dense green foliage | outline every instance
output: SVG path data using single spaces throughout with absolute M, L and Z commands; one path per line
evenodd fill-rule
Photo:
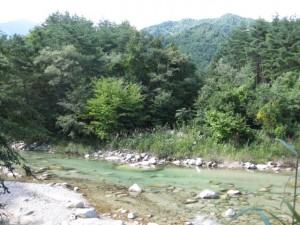
M 174 23 L 165 23 L 166 29 L 172 33 L 172 38 L 186 35 L 185 44 L 167 38 L 155 37 L 144 31 L 138 31 L 127 22 L 116 24 L 106 21 L 101 21 L 96 25 L 82 17 L 54 13 L 40 26 L 35 27 L 26 37 L 0 35 L 0 136 L 2 145 L 15 140 L 23 140 L 27 142 L 44 141 L 53 138 L 89 142 L 96 140 L 113 140 L 109 145 L 120 147 L 129 146 L 133 149 L 155 151 L 161 155 L 172 154 L 176 155 L 209 154 L 209 149 L 215 147 L 217 153 L 236 152 L 241 148 L 247 151 L 254 146 L 262 151 L 274 137 L 290 138 L 292 142 L 299 138 L 300 104 L 300 61 L 300 49 L 299 18 L 280 19 L 276 16 L 272 22 L 257 20 L 250 24 L 250 20 L 228 15 L 218 20 L 197 21 L 189 20 L 182 21 L 182 26 L 178 26 Z M 168 137 L 168 129 L 177 129 L 181 135 Z M 198 68 L 191 58 L 181 52 L 183 48 L 196 59 Z M 277 149 L 272 152 L 280 157 L 281 151 Z
M 137 127 L 141 122 L 141 118 L 139 118 L 141 114 L 142 105 L 144 98 L 141 93 L 141 88 L 136 84 L 125 84 L 124 80 L 115 78 L 101 78 L 94 83 L 94 90 L 95 96 L 87 101 L 87 109 L 88 113 L 86 117 L 91 120 L 89 127 L 91 129 L 101 138 L 104 139 L 113 134 L 117 134 L 130 129 Z
M 219 18 L 213 19 L 204 19 L 200 20 L 190 19 L 186 19 L 176 22 L 164 22 L 164 23 L 146 28 L 144 30 L 155 36 L 162 36 L 164 39 L 164 44 L 176 43 L 181 51 L 191 56 L 200 71 L 206 71 L 209 69 L 210 63 L 220 49 L 224 41 L 228 39 L 234 29 L 242 24 L 246 26 L 250 25 L 254 20 L 244 18 L 231 14 L 227 14 Z

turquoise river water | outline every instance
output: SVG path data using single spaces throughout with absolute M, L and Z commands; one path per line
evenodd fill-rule
M 223 224 L 229 221 L 223 215 L 228 208 L 232 208 L 238 212 L 244 209 L 255 206 L 264 208 L 266 212 L 271 211 L 284 219 L 287 219 L 287 210 L 281 207 L 281 202 L 284 198 L 291 200 L 293 193 L 293 188 L 288 185 L 289 179 L 293 174 L 255 171 L 220 169 L 214 169 L 200 168 L 200 169 L 170 166 L 158 167 L 152 170 L 143 170 L 100 160 L 88 160 L 60 155 L 28 152 L 23 154 L 30 166 L 34 169 L 42 167 L 47 168 L 47 173 L 51 174 L 55 177 L 69 182 L 79 186 L 88 193 L 88 197 L 96 204 L 105 201 L 109 204 L 111 209 L 121 206 L 136 210 L 137 213 L 141 215 L 153 213 L 157 219 L 153 218 L 161 224 L 180 224 L 173 221 L 183 221 L 190 220 L 198 215 L 208 215 Z M 216 192 L 220 194 L 221 198 L 214 200 L 197 200 L 197 202 L 190 204 L 186 204 L 186 200 L 193 198 L 204 189 L 208 189 Z M 141 197 L 134 197 L 126 196 L 126 190 L 135 182 L 145 190 Z M 249 216 L 245 215 L 234 224 L 263 224 L 254 212 Z M 230 189 L 237 189 L 241 191 L 242 195 L 232 198 L 226 196 L 226 191 Z M 106 189 L 101 186 L 104 184 L 108 185 Z

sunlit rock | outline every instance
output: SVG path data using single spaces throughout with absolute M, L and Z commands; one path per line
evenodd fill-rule
M 127 217 L 130 219 L 135 219 L 136 218 L 136 214 L 131 212 L 130 214 L 129 212 Z
M 205 199 L 215 199 L 219 197 L 220 196 L 216 193 L 212 191 L 208 190 L 203 190 L 205 191 L 202 191 L 199 195 L 200 198 Z
M 140 193 L 142 192 L 141 186 L 140 188 L 136 183 L 134 184 L 130 187 L 129 187 L 128 191 L 129 189 L 129 192 Z
M 204 162 L 202 158 L 197 158 L 195 162 L 195 165 L 198 166 L 202 166 Z
M 72 201 L 66 205 L 68 206 L 66 207 L 71 208 L 84 208 L 84 202 L 80 201 Z
M 95 208 L 78 208 L 77 210 L 76 208 L 75 214 L 77 217 L 84 218 L 97 218 L 97 214 L 95 210 L 93 209 Z
M 241 192 L 238 190 L 228 190 L 227 193 L 229 196 L 234 196 L 241 195 Z
M 235 216 L 236 214 L 234 210 L 232 209 L 227 209 L 229 210 L 225 211 L 224 215 L 229 218 L 231 218 Z
M 258 170 L 266 170 L 268 168 L 267 165 L 263 164 L 257 164 L 256 166 Z
M 176 160 L 172 162 L 172 164 L 177 165 L 177 166 L 181 164 L 181 161 L 180 160 Z
M 152 164 L 156 164 L 157 162 L 156 158 L 154 157 L 153 157 L 149 159 L 149 163 Z

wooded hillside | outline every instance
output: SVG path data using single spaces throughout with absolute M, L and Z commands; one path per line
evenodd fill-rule
M 66 14 L 54 13 L 40 26 L 35 27 L 27 36 L 0 36 L 0 136 L 2 144 L 15 140 L 35 141 L 46 140 L 55 137 L 78 140 L 108 140 L 116 136 L 127 136 L 136 130 L 146 132 L 160 126 L 172 128 L 191 125 L 201 137 L 220 143 L 233 142 L 244 145 L 270 138 L 277 137 L 299 139 L 300 103 L 300 22 L 298 18 L 275 18 L 271 23 L 261 19 L 254 21 L 227 15 L 217 20 L 202 21 L 200 24 L 193 20 L 181 21 L 182 26 L 169 22 L 163 24 L 165 40 L 143 31 L 138 31 L 128 23 L 116 24 L 106 21 L 101 21 L 96 25 L 84 18 Z M 181 48 L 193 56 L 196 63 L 188 56 L 181 52 Z M 154 27 L 148 29 L 157 35 Z M 198 68 L 203 71 L 201 77 Z M 166 32 L 173 34 L 167 37 Z

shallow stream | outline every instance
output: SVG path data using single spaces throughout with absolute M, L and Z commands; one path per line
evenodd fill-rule
M 169 166 L 163 167 L 158 167 L 152 170 L 144 170 L 138 169 L 125 165 L 120 165 L 104 161 L 79 159 L 61 155 L 28 152 L 23 155 L 31 166 L 36 169 L 42 167 L 47 168 L 47 172 L 57 178 L 65 180 L 73 186 L 78 186 L 87 196 L 92 203 L 100 210 L 112 213 L 115 210 L 121 207 L 127 210 L 136 212 L 142 221 L 153 221 L 162 224 L 182 224 L 186 221 L 191 221 L 198 215 L 206 215 L 217 220 L 220 224 L 224 224 L 229 220 L 222 215 L 227 209 L 232 208 L 237 212 L 255 206 L 270 210 L 278 216 L 285 218 L 287 210 L 280 208 L 282 199 L 291 199 L 293 191 L 292 187 L 286 186 L 292 173 L 288 174 L 280 173 L 239 170 L 195 168 L 186 168 Z M 213 200 L 199 200 L 190 204 L 186 204 L 187 199 L 192 199 L 206 188 L 220 194 L 221 198 Z M 234 222 L 233 224 L 263 224 L 256 213 L 250 213 Z M 139 196 L 132 196 L 128 195 L 128 187 L 136 183 L 146 191 Z M 236 189 L 241 191 L 242 195 L 235 197 L 230 197 L 226 196 L 226 191 L 231 189 Z M 122 215 L 116 215 L 117 218 L 122 218 Z M 153 218 L 145 215 L 153 215 Z

